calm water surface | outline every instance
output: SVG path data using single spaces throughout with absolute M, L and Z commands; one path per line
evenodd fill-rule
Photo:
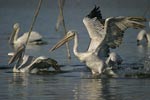
M 33 30 L 40 32 L 44 37 L 47 42 L 48 40 L 48 45 L 36 46 L 27 46 L 26 54 L 37 56 L 45 56 L 50 57 L 57 60 L 59 64 L 66 65 L 62 67 L 63 73 L 50 73 L 35 75 L 37 74 L 26 74 L 12 73 L 11 70 L 13 69 L 0 69 L 0 100 L 64 100 L 149 100 L 150 96 L 149 94 L 150 92 L 150 79 L 116 78 L 118 79 L 94 79 L 90 78 L 91 73 L 87 70 L 85 65 L 79 62 L 76 58 L 72 52 L 72 59 L 69 64 L 66 55 L 65 47 L 60 47 L 62 48 L 52 52 L 47 52 L 63 35 L 63 31 L 61 27 L 57 33 L 55 30 L 55 24 L 57 19 L 58 11 L 57 1 L 43 0 L 44 2 Z M 150 3 L 150 0 L 123 0 L 116 0 L 112 2 L 112 0 L 94 0 L 96 1 L 88 0 L 66 0 L 66 4 L 64 10 L 64 14 L 66 22 L 66 26 L 68 30 L 73 29 L 79 31 L 80 44 L 79 51 L 85 51 L 89 42 L 89 38 L 86 30 L 82 22 L 83 17 L 88 14 L 95 4 L 101 6 L 103 17 L 114 16 L 144 16 L 149 18 L 150 12 L 145 12 Z M 8 39 L 12 31 L 12 27 L 14 23 L 19 22 L 21 27 L 20 34 L 29 30 L 29 28 L 37 2 L 36 0 L 0 0 L 0 63 L 0 67 L 7 67 L 8 58 L 7 53 L 14 51 L 8 44 Z M 145 57 L 150 55 L 150 46 L 136 46 L 136 35 L 140 30 L 130 29 L 126 31 L 124 40 L 122 45 L 114 51 L 118 52 L 123 58 L 125 63 L 143 63 Z M 146 30 L 150 30 L 147 27 Z M 72 42 L 69 44 L 72 45 Z

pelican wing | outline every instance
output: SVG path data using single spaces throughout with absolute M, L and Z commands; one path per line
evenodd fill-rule
M 85 17 L 84 16 L 83 22 L 85 26 L 86 27 L 88 32 L 91 39 L 94 39 L 100 36 L 100 34 L 99 36 L 100 32 L 102 32 L 104 28 L 104 24 L 103 26 L 104 22 L 104 19 L 102 19 L 102 15 L 100 9 L 99 11 L 99 7 L 94 6 L 96 7 Z
M 103 55 L 108 56 L 110 46 L 111 48 L 115 48 L 117 47 L 122 43 L 123 35 L 124 31 L 129 28 L 142 28 L 146 27 L 140 22 L 142 22 L 146 21 L 146 19 L 142 17 L 121 17 L 123 16 L 117 17 L 113 17 L 105 19 L 102 19 L 101 10 L 100 12 L 99 7 L 95 7 L 83 20 L 83 22 L 85 25 L 89 34 L 91 40 L 89 46 L 88 51 L 92 51 L 99 55 Z
M 106 20 L 102 19 L 102 15 L 100 9 L 99 11 L 99 7 L 94 6 L 96 7 L 85 17 L 84 16 L 83 22 L 89 34 L 90 39 L 91 39 L 88 49 L 88 51 L 91 51 L 96 52 L 96 49 L 98 52 L 98 49 L 97 48 L 101 46 L 99 45 L 103 43 L 102 42 L 104 39 L 106 34 L 104 32 L 104 21 Z
M 120 17 L 108 18 L 106 19 L 105 24 L 105 33 L 107 34 L 106 37 L 105 41 L 107 41 L 107 45 L 112 48 L 113 48 L 120 47 L 118 46 L 122 43 L 123 35 L 124 31 L 129 28 L 133 28 L 138 29 L 138 28 L 142 28 L 146 27 L 140 22 L 142 22 L 146 21 L 146 19 L 142 17 L 128 17 L 118 16 Z
M 31 70 L 35 68 L 39 69 L 43 69 L 51 67 L 53 67 L 55 70 L 60 71 L 60 66 L 58 65 L 56 60 L 49 58 L 44 58 L 46 57 L 42 58 L 44 57 L 39 57 L 35 59 L 32 64 L 31 64 L 29 69 Z

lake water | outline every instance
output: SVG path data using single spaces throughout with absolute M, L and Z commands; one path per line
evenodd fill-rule
M 67 61 L 65 46 L 62 47 L 53 52 L 47 52 L 63 35 L 63 30 L 62 26 L 58 32 L 55 31 L 55 26 L 57 18 L 58 12 L 58 6 L 56 0 L 43 0 L 43 4 L 36 22 L 34 29 L 43 35 L 46 41 L 48 41 L 48 45 L 36 46 L 27 46 L 26 54 L 37 56 L 45 56 L 50 57 L 57 60 L 60 64 L 65 66 L 62 67 L 63 73 L 43 74 L 35 75 L 37 74 L 32 74 L 12 73 L 11 70 L 6 68 L 11 67 L 7 65 L 9 59 L 7 55 L 8 52 L 14 51 L 8 43 L 8 39 L 12 31 L 12 27 L 14 23 L 19 22 L 21 27 L 20 34 L 30 30 L 29 29 L 35 9 L 38 3 L 38 0 L 0 0 L 0 59 L 0 90 L 0 100 L 64 100 L 149 100 L 150 96 L 150 85 L 149 87 L 150 80 L 149 78 L 145 79 L 124 78 L 96 79 L 89 78 L 91 74 L 86 68 L 86 66 L 78 61 L 71 51 L 72 58 L 70 62 Z M 94 6 L 95 4 L 101 6 L 102 14 L 104 18 L 111 16 L 143 16 L 149 19 L 150 15 L 150 12 L 145 10 L 149 8 L 150 0 L 114 0 L 116 1 L 108 0 L 67 0 L 64 9 L 64 13 L 67 30 L 77 30 L 79 33 L 79 51 L 85 51 L 89 42 L 89 38 L 85 27 L 82 21 L 83 17 L 87 15 Z M 141 30 L 130 29 L 125 32 L 125 36 L 122 45 L 118 48 L 111 51 L 116 51 L 124 60 L 123 64 L 143 63 L 145 57 L 150 56 L 150 46 L 136 46 L 136 39 L 137 33 Z M 72 41 L 70 44 L 70 48 L 72 51 Z M 150 30 L 147 27 L 146 30 Z

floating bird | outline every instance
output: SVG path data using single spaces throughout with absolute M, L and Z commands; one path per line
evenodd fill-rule
M 8 64 L 12 64 L 13 62 L 17 61 L 14 67 L 13 68 L 13 72 L 23 72 L 32 73 L 36 73 L 40 71 L 44 71 L 42 70 L 48 71 L 49 68 L 52 67 L 57 71 L 60 71 L 60 67 L 57 62 L 56 60 L 42 56 L 36 58 L 32 56 L 28 55 L 24 55 L 25 47 L 25 45 L 21 45 L 17 50 L 15 53 L 8 53 L 9 56 L 12 56 L 8 63 Z
M 143 30 L 140 31 L 137 36 L 137 45 L 140 45 L 143 39 L 144 40 L 145 38 L 146 42 L 146 43 L 150 43 L 150 33 L 146 32 L 147 31 L 143 29 Z
M 20 44 L 25 44 L 28 36 L 28 32 L 24 33 L 23 35 L 18 38 L 18 34 L 20 30 L 20 28 L 19 23 L 15 23 L 13 26 L 13 31 L 10 37 L 9 42 L 10 44 L 19 45 L 20 47 Z M 30 36 L 29 39 L 28 43 L 30 44 L 41 45 L 39 44 L 44 44 L 47 42 L 43 41 L 43 38 L 38 32 L 32 31 Z
M 83 20 L 83 22 L 85 25 L 89 33 L 89 34 L 91 41 L 88 50 L 84 52 L 78 52 L 77 48 L 78 46 L 78 39 L 77 34 L 79 34 L 75 31 L 69 31 L 66 36 L 55 45 L 51 50 L 52 51 L 58 48 L 65 43 L 74 37 L 74 44 L 73 51 L 76 57 L 82 62 L 84 62 L 94 75 L 101 75 L 104 71 L 104 73 L 107 72 L 109 73 L 107 74 L 114 75 L 113 71 L 111 70 L 108 71 L 107 68 L 109 69 L 104 59 L 102 59 L 99 55 L 98 57 L 99 52 L 104 51 L 110 51 L 107 49 L 111 48 L 115 48 L 119 46 L 121 44 L 123 36 L 123 32 L 128 28 L 144 28 L 144 26 L 141 22 L 145 21 L 147 19 L 140 17 L 122 17 L 124 16 L 116 17 L 110 17 L 104 20 L 105 19 L 101 19 L 101 14 L 99 8 L 100 7 L 95 7 L 90 13 L 90 14 L 86 16 Z

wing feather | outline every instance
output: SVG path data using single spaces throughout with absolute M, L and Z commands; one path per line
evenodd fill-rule
M 106 19 L 102 19 L 102 15 L 101 12 L 98 7 L 94 6 L 96 7 L 83 19 L 83 22 L 85 26 L 86 27 L 89 34 L 89 36 L 91 40 L 89 46 L 88 51 L 92 51 L 99 55 L 104 54 L 108 54 L 105 56 L 108 56 L 109 50 L 107 49 L 112 48 L 114 48 L 119 47 L 122 42 L 124 34 L 124 31 L 128 29 L 129 28 L 136 28 L 134 29 L 140 28 L 144 28 L 145 26 L 141 23 L 146 21 L 146 19 L 142 17 L 126 17 L 122 16 L 116 17 L 111 17 Z
M 30 66 L 30 70 L 34 69 L 35 68 L 39 69 L 43 69 L 47 68 L 52 67 L 56 70 L 60 70 L 60 66 L 58 64 L 56 60 L 49 58 L 41 57 L 37 57 L 39 58 L 36 58 Z
M 105 28 L 107 29 L 105 29 L 107 36 L 106 35 L 107 40 L 106 38 L 107 43 L 111 48 L 115 48 L 119 46 L 122 42 L 124 34 L 123 34 L 125 30 L 127 30 L 129 28 L 133 28 L 135 29 L 142 28 L 146 27 L 140 22 L 142 22 L 146 21 L 146 19 L 142 17 L 128 17 L 121 16 L 117 17 L 107 18 L 105 22 Z

